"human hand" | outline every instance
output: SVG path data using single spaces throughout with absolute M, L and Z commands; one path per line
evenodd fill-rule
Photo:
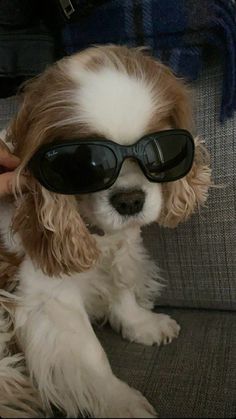
M 10 153 L 9 149 L 8 148 L 2 140 L 0 138 L 0 197 L 12 193 L 12 182 L 15 175 L 14 170 L 15 169 L 16 169 L 20 162 L 19 158 Z

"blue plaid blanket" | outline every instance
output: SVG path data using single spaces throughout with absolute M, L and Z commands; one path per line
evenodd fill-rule
M 83 16 L 75 23 L 66 25 L 63 31 L 63 41 L 65 52 L 69 54 L 85 48 L 92 44 L 102 44 L 111 43 L 135 46 L 145 45 L 151 47 L 153 54 L 172 68 L 176 75 L 183 77 L 190 81 L 197 79 L 205 62 L 205 57 L 215 51 L 220 54 L 223 67 L 223 82 L 220 120 L 222 121 L 231 116 L 236 108 L 236 0 L 114 0 L 107 2 L 91 11 L 87 16 Z

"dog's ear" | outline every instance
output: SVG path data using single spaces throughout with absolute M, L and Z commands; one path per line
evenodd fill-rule
M 95 240 L 86 227 L 78 211 L 75 198 L 71 196 L 66 196 L 52 193 L 41 187 L 36 181 L 32 179 L 29 191 L 24 194 L 17 208 L 13 222 L 13 231 L 19 234 L 27 253 L 36 264 L 46 274 L 50 276 L 59 276 L 62 274 L 69 274 L 84 271 L 88 269 L 94 264 L 98 257 L 98 252 Z
M 209 166 L 209 156 L 202 142 L 197 138 L 195 138 L 195 154 L 193 166 L 188 174 L 183 178 L 174 182 L 163 184 L 163 188 L 164 202 L 162 212 L 158 221 L 160 225 L 168 227 L 176 227 L 180 222 L 184 222 L 195 210 L 206 201 L 208 194 L 208 190 L 211 183 L 211 170 Z
M 201 140 L 197 136 L 195 139 L 195 153 L 193 165 L 189 173 L 183 178 L 174 182 L 163 184 L 163 189 L 164 201 L 162 213 L 158 221 L 160 225 L 168 227 L 175 227 L 181 222 L 185 221 L 195 210 L 206 201 L 209 187 L 212 184 L 211 179 L 211 170 L 209 164 L 209 155 Z M 192 107 L 190 99 L 190 92 L 183 82 L 173 76 L 172 79 L 173 107 L 170 113 L 170 126 L 173 128 L 180 128 L 193 132 L 193 126 Z

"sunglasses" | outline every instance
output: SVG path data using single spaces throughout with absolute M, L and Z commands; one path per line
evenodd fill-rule
M 125 159 L 129 158 L 136 160 L 144 174 L 149 181 L 158 183 L 175 181 L 185 176 L 190 170 L 193 162 L 194 154 L 194 143 L 193 138 L 188 131 L 180 129 L 175 130 L 168 130 L 155 133 L 145 136 L 132 145 L 123 146 L 106 139 L 82 139 L 67 141 L 54 142 L 43 146 L 38 149 L 31 159 L 28 166 L 35 178 L 47 189 L 54 192 L 62 194 L 80 194 L 96 192 L 111 187 L 117 179 L 123 163 Z

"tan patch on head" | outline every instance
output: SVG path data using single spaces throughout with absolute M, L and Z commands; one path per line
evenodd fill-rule
M 31 80 L 25 84 L 22 96 L 22 101 L 20 109 L 10 126 L 7 133 L 7 140 L 13 143 L 15 154 L 22 159 L 20 170 L 24 167 L 37 148 L 43 144 L 56 140 L 77 138 L 88 133 L 89 128 L 78 122 L 78 118 L 75 112 L 75 107 L 72 101 L 73 93 L 75 86 L 73 82 L 68 78 L 64 68 L 63 60 L 51 67 L 41 75 Z

